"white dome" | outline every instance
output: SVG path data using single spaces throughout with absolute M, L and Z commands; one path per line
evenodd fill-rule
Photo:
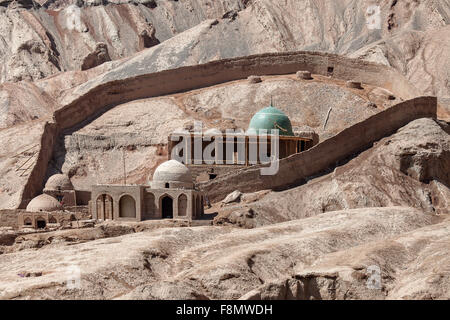
M 182 188 L 189 189 L 193 188 L 193 182 L 192 175 L 189 169 L 183 164 L 175 160 L 170 160 L 165 162 L 158 166 L 153 175 L 153 179 L 151 183 L 152 188 Z
M 58 201 L 58 200 L 51 196 L 46 194 L 42 194 L 32 199 L 27 206 L 26 211 L 32 212 L 49 211 L 53 211 L 61 209 L 61 205 Z
M 50 177 L 45 185 L 44 191 L 47 190 L 51 191 L 60 190 L 73 190 L 74 188 L 69 178 L 66 174 L 55 174 Z

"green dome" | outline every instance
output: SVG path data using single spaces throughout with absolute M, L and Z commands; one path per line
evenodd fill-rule
M 267 130 L 267 133 L 270 134 L 270 130 L 275 129 L 279 129 L 279 135 L 288 136 L 294 136 L 292 129 L 291 123 L 288 117 L 285 113 L 278 109 L 272 106 L 269 106 L 257 112 L 252 118 L 249 125 L 248 132 L 250 134 L 259 134 L 259 130 L 263 129 Z

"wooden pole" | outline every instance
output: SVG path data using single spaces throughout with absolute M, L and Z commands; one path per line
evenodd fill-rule
M 332 110 L 332 107 L 330 107 L 327 114 L 323 127 L 323 131 L 324 130 L 326 126 L 329 119 L 330 114 Z

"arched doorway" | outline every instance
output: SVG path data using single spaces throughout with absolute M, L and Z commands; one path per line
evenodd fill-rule
M 54 224 L 58 223 L 57 222 L 56 218 L 54 216 L 50 216 L 49 219 L 49 223 Z
M 187 200 L 188 200 L 186 195 L 185 194 L 181 194 L 178 199 L 178 216 L 186 216 L 187 214 Z
M 39 229 L 44 229 L 46 226 L 46 220 L 44 218 L 40 217 L 36 219 L 36 227 Z
M 130 218 L 136 218 L 136 204 L 134 198 L 128 195 L 123 195 L 125 196 L 122 196 L 119 202 L 119 217 Z
M 161 204 L 162 218 L 173 218 L 173 199 L 169 196 L 164 196 L 162 199 Z

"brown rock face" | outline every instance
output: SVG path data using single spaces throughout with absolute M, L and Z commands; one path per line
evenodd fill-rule
M 150 31 L 146 29 L 142 30 L 139 35 L 139 45 L 142 49 L 147 48 L 149 48 L 159 44 L 160 42 L 155 36 L 156 29 L 152 28 L 151 27 Z
M 85 57 L 94 51 L 97 43 L 106 43 L 112 60 L 128 57 L 142 50 L 153 46 L 196 25 L 206 19 L 219 17 L 231 10 L 240 10 L 242 5 L 240 0 L 229 0 L 207 3 L 198 0 L 182 1 L 114 1 L 28 1 L 1 1 L 0 6 L 0 46 L 0 82 L 28 80 L 36 80 L 53 75 L 62 71 L 70 71 L 79 70 Z
M 349 54 L 350 57 L 359 57 L 368 61 L 372 61 L 392 66 L 404 74 L 419 90 L 425 94 L 437 95 L 440 99 L 439 116 L 444 119 L 450 119 L 450 88 L 447 71 L 450 65 L 450 26 L 446 26 L 435 30 L 419 31 L 406 31 L 396 34 L 391 38 L 380 40 L 353 53 Z
M 111 59 L 108 52 L 108 48 L 106 44 L 104 43 L 98 43 L 96 46 L 95 50 L 84 58 L 81 66 L 81 70 L 85 70 L 93 68 L 102 64 L 108 61 L 111 61 Z

